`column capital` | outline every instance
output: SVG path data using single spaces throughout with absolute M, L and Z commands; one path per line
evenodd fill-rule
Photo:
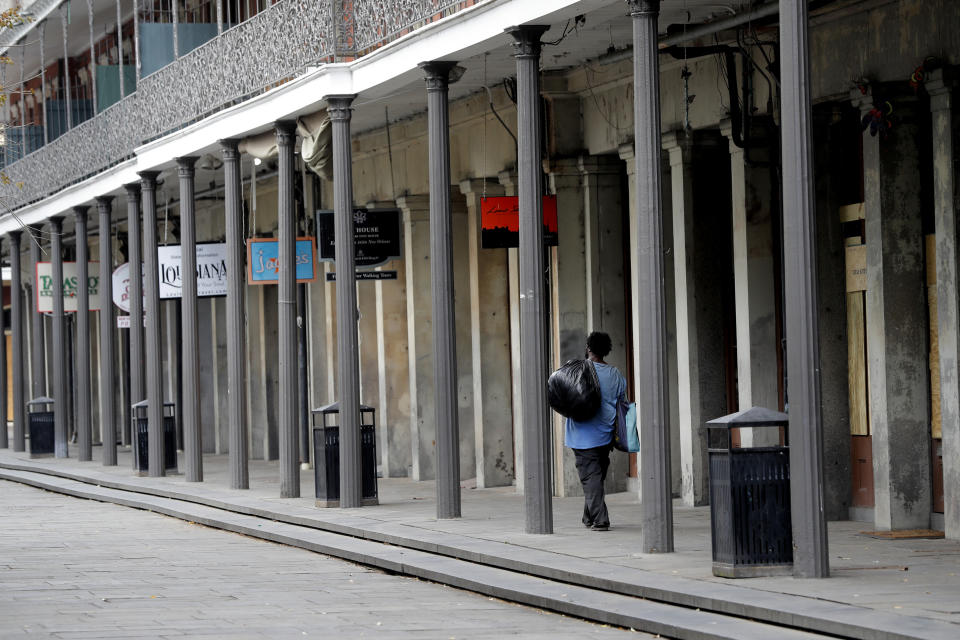
M 356 96 L 355 94 L 336 94 L 323 97 L 327 104 L 327 112 L 332 122 L 341 121 L 350 121 L 352 113 L 352 103 Z
M 138 172 L 138 174 L 141 178 L 141 190 L 155 191 L 156 187 L 156 181 L 161 172 L 153 170 L 148 171 Z
M 630 10 L 630 15 L 634 17 L 645 16 L 658 16 L 660 12 L 660 0 L 626 0 Z
M 108 211 L 111 206 L 115 196 L 105 195 L 107 196 L 98 196 L 94 199 L 97 203 L 98 207 L 101 211 L 106 208 Z
M 64 216 L 59 215 L 53 216 L 48 219 L 49 224 L 56 230 L 62 229 L 63 217 Z
M 275 128 L 278 147 L 291 147 L 294 143 L 296 131 L 296 122 L 291 120 L 275 121 Z
M 135 201 L 139 201 L 141 189 L 141 186 L 139 182 L 129 183 L 124 185 L 126 192 L 128 202 Z
M 924 85 L 930 98 L 930 108 L 932 112 L 947 110 L 951 109 L 951 95 L 960 83 L 960 76 L 956 67 L 944 67 L 930 71 L 927 75 Z
M 238 147 L 240 141 L 236 139 L 223 139 L 219 141 L 221 147 L 221 151 L 223 156 L 226 161 L 235 161 L 239 158 L 240 154 Z
M 72 210 L 76 216 L 86 215 L 90 208 L 90 205 L 77 205 L 72 208 Z
M 539 58 L 542 47 L 540 37 L 550 28 L 549 25 L 521 25 L 507 28 L 505 32 L 515 38 L 516 42 L 514 44 L 515 51 L 514 58 Z
M 198 160 L 198 157 L 194 156 L 175 157 L 178 167 L 178 176 L 182 178 L 189 178 L 195 176 L 195 165 Z
M 429 61 L 419 63 L 418 66 L 424 71 L 427 91 L 446 91 L 451 81 L 451 72 L 459 65 L 454 61 Z
M 22 232 L 23 231 L 18 230 L 14 230 L 7 233 L 7 235 L 12 243 L 19 246 L 19 242 Z

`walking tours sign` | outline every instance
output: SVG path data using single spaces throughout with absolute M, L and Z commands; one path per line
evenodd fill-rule
M 36 305 L 39 313 L 53 313 L 53 303 L 54 281 L 52 271 L 52 262 L 37 262 L 36 267 Z M 63 262 L 63 288 L 64 312 L 76 312 L 78 304 L 77 297 L 80 285 L 78 274 L 77 262 Z M 89 310 L 95 311 L 100 309 L 99 281 L 99 262 L 88 262 L 87 290 L 89 297 Z
M 374 209 L 356 208 L 353 215 L 355 260 L 356 267 L 371 267 L 381 265 L 390 260 L 401 257 L 401 217 L 399 209 Z M 316 220 L 320 260 L 333 262 L 335 259 L 334 212 L 329 210 L 317 210 Z
M 248 285 L 278 284 L 279 279 L 280 264 L 279 257 L 279 244 L 276 238 L 255 238 L 247 240 Z M 295 253 L 297 283 L 313 282 L 316 278 L 316 258 L 314 237 L 301 237 L 296 239 Z

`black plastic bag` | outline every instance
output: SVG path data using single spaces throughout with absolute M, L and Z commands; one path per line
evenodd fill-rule
M 550 375 L 547 383 L 548 401 L 551 407 L 561 415 L 579 422 L 587 421 L 593 418 L 599 410 L 601 402 L 601 393 L 598 378 L 592 362 L 585 360 L 570 360 Z

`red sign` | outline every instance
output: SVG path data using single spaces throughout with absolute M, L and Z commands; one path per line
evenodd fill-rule
M 481 199 L 481 248 L 515 248 L 519 246 L 519 211 L 518 196 L 503 196 L 501 197 L 485 197 Z M 557 202 L 555 194 L 542 197 L 544 246 L 556 246 L 558 231 Z

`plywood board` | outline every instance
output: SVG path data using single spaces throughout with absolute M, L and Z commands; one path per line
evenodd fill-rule
M 849 293 L 861 291 L 865 291 L 867 287 L 866 252 L 866 244 L 845 247 L 846 292 Z
M 848 393 L 850 428 L 851 435 L 870 435 L 868 412 L 866 356 L 865 311 L 864 293 L 860 291 L 846 294 L 847 308 L 848 377 Z
M 855 221 L 860 219 L 864 219 L 864 203 L 857 203 L 849 205 L 843 206 L 839 208 L 839 214 L 840 222 L 842 223 Z

